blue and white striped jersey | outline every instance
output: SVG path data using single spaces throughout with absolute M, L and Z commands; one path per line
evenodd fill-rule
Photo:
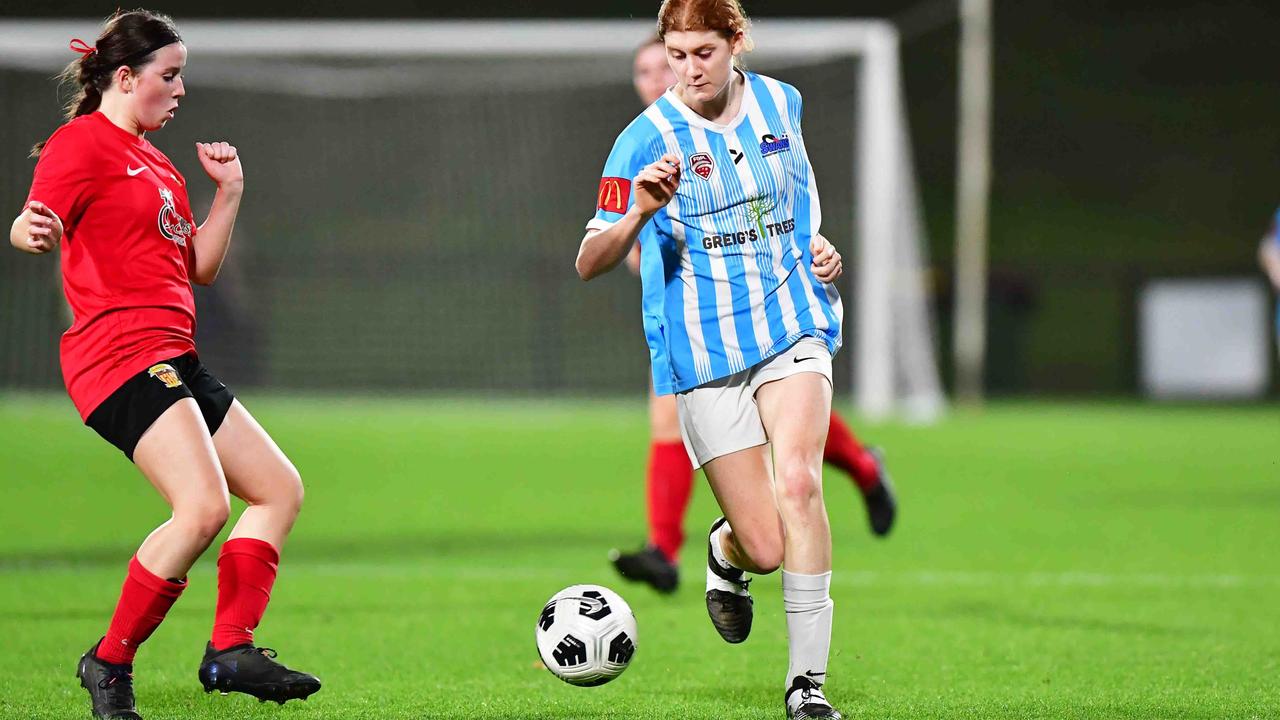
M 587 228 L 603 229 L 618 221 L 635 200 L 631 181 L 640 170 L 669 151 L 682 157 L 680 185 L 674 199 L 648 222 L 640 233 L 644 328 L 651 358 L 654 388 L 659 395 L 680 392 L 749 368 L 809 336 L 823 339 L 834 354 L 841 344 L 842 303 L 836 289 L 812 276 L 809 245 L 821 222 L 818 192 L 801 133 L 802 99 L 795 87 L 758 74 L 743 72 L 746 83 L 738 115 L 724 126 L 695 114 L 670 90 L 650 106 L 619 135 L 604 168 L 596 214 Z

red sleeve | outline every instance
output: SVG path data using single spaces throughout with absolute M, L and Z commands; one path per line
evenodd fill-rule
M 92 191 L 94 175 L 92 168 L 93 149 L 87 145 L 85 134 L 78 132 L 66 132 L 64 128 L 54 133 L 41 151 L 35 170 L 27 202 L 39 201 L 51 208 L 68 227 L 73 226 L 89 202 Z

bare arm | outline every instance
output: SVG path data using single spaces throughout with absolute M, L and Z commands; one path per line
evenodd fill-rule
M 1273 237 L 1267 236 L 1262 239 L 1259 249 L 1259 261 L 1262 268 L 1268 277 L 1275 291 L 1280 293 L 1280 246 Z
M 633 181 L 636 195 L 635 202 L 618 222 L 603 231 L 589 230 L 582 240 L 575 264 L 579 276 L 584 280 L 590 280 L 613 269 L 630 253 L 641 230 L 657 211 L 668 204 L 674 196 L 679 183 L 679 172 L 680 157 L 674 154 L 667 154 L 658 160 L 643 168 Z
M 194 239 L 195 249 L 195 264 L 192 281 L 201 285 L 210 285 L 216 279 L 226 255 L 243 193 L 244 183 L 242 167 L 235 147 L 223 142 L 213 143 L 197 143 L 197 154 L 207 174 L 218 186 L 209 214 Z
M 32 201 L 14 221 L 11 227 L 10 236 L 11 245 L 17 249 L 30 254 L 43 254 L 57 247 L 62 238 L 63 228 L 60 218 L 50 209 L 41 202 Z
M 653 215 L 640 212 L 634 205 L 618 222 L 604 230 L 589 229 L 582 240 L 575 264 L 576 269 L 582 280 L 587 281 L 612 270 L 630 253 L 641 230 Z
M 627 254 L 625 258 L 625 263 L 629 271 L 634 275 L 639 275 L 641 264 L 641 254 L 640 245 L 636 243 Z

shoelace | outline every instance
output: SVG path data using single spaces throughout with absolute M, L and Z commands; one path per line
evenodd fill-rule
M 132 706 L 132 673 L 124 670 L 110 669 L 107 675 L 97 683 L 98 687 L 103 690 L 109 690 L 108 698 L 112 705 L 120 707 Z
M 727 594 L 719 599 L 720 604 L 723 612 L 729 613 L 736 609 L 737 599 L 743 596 L 735 594 Z M 746 592 L 751 581 L 749 579 L 739 582 L 730 581 Z
M 268 664 L 273 666 L 281 672 L 290 673 L 290 678 L 298 674 L 277 661 L 278 654 L 274 649 L 265 647 L 252 647 L 245 650 L 246 653 L 260 653 L 268 662 Z
M 820 690 L 822 686 L 818 685 L 812 688 L 804 686 L 801 690 L 801 701 L 798 705 L 802 706 L 812 702 L 816 702 L 822 705 L 830 707 L 830 704 Z

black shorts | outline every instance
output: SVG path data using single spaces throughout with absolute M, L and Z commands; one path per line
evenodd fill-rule
M 199 407 L 211 436 L 218 430 L 235 398 L 229 389 L 207 371 L 193 352 L 155 364 L 127 380 L 91 413 L 84 423 L 123 452 L 132 462 L 135 448 L 141 437 L 168 408 L 183 398 L 193 398 Z

